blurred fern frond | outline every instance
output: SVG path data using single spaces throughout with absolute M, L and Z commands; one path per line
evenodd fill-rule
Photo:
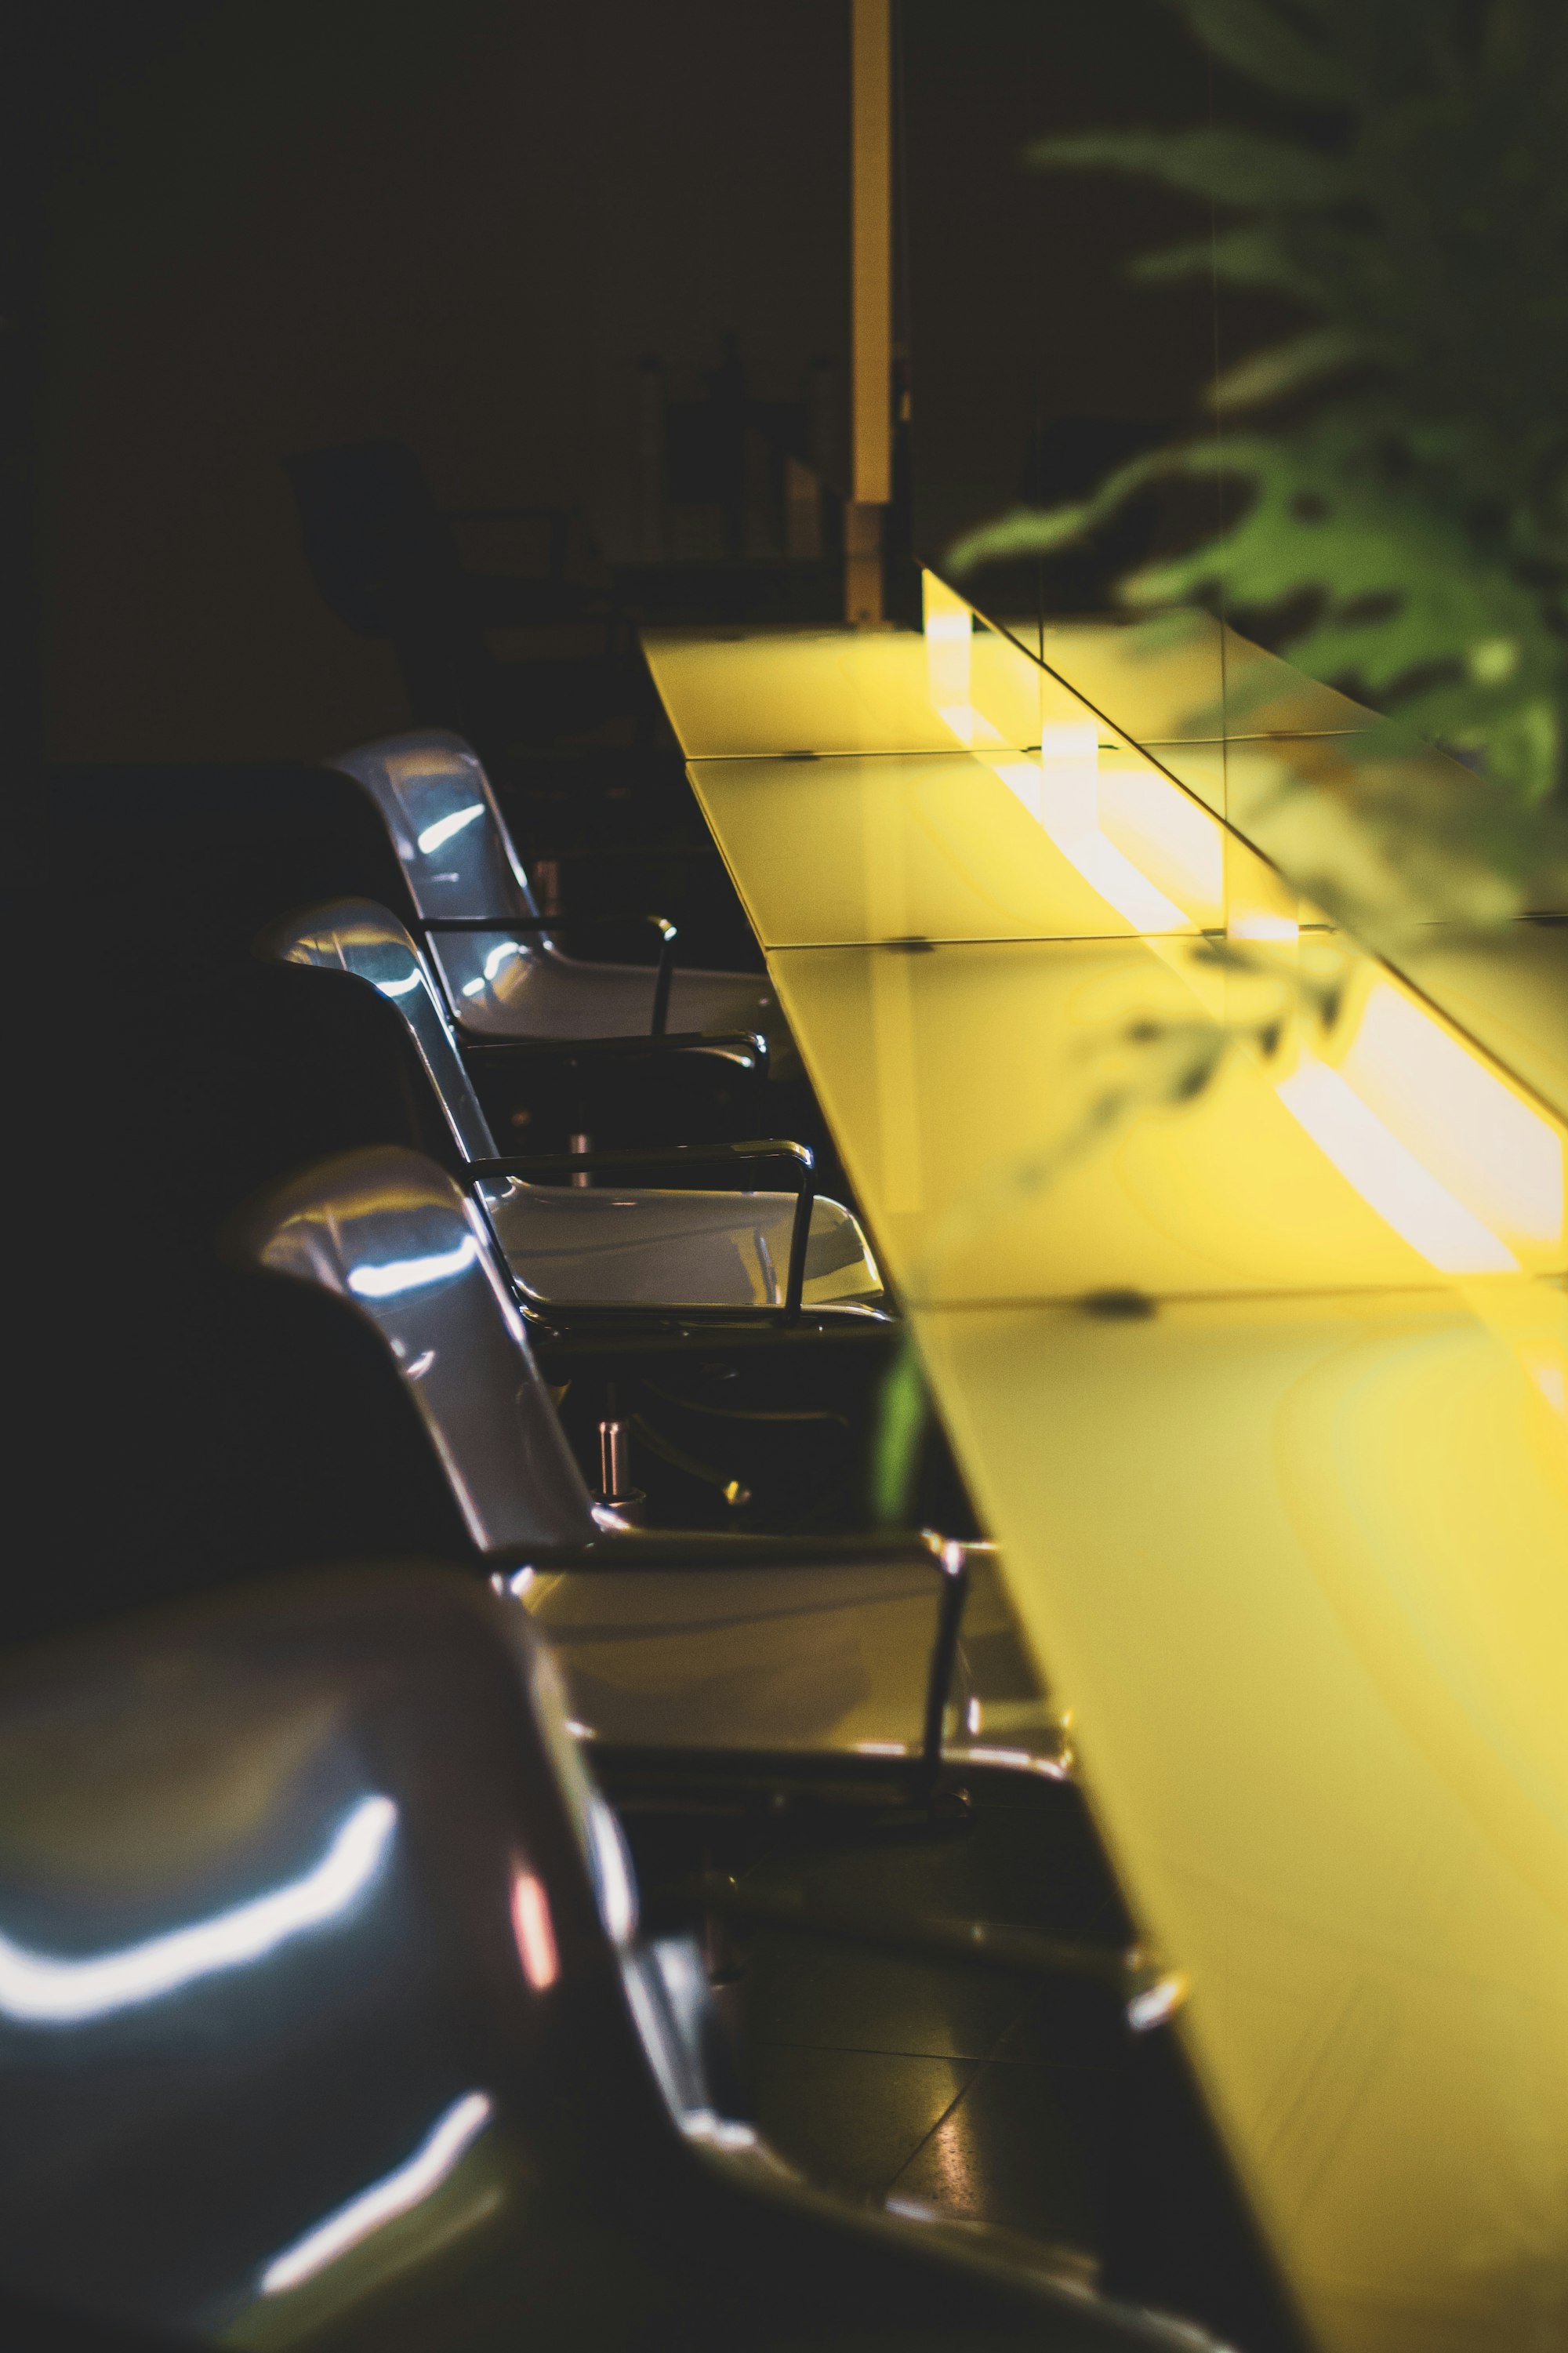
M 1222 429 L 1124 466 L 1079 507 L 1003 516 L 951 551 L 955 570 L 997 557 L 1052 552 L 1086 536 L 1159 478 L 1224 471 L 1249 491 L 1237 522 L 1183 557 L 1135 575 L 1121 592 L 1134 606 L 1204 596 L 1233 612 L 1297 616 L 1285 643 L 1300 667 L 1368 697 L 1447 746 L 1477 756 L 1498 782 L 1537 803 L 1568 782 L 1568 43 L 1563 0 L 1170 0 L 1217 58 L 1304 108 L 1300 137 L 1225 129 L 1113 131 L 1045 140 L 1029 153 L 1037 168 L 1132 172 L 1208 201 L 1222 218 L 1215 235 L 1143 258 L 1134 274 L 1151 284 L 1199 276 L 1289 297 L 1308 317 L 1300 332 L 1226 369 L 1209 394 Z

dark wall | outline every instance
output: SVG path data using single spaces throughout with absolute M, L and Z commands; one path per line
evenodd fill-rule
M 914 536 L 920 553 L 933 558 L 961 532 L 1025 499 L 1049 505 L 1078 495 L 1138 441 L 1209 430 L 1202 398 L 1218 364 L 1280 322 L 1278 306 L 1231 299 L 1221 314 L 1207 280 L 1153 288 L 1132 283 L 1128 266 L 1140 255 L 1208 234 L 1209 208 L 1139 180 L 1025 169 L 1024 151 L 1042 135 L 1119 127 L 1196 126 L 1214 119 L 1267 124 L 1270 107 L 1253 86 L 1213 63 L 1164 0 L 900 0 L 903 59 L 907 257 L 903 291 L 912 357 Z
M 735 332 L 757 392 L 789 398 L 818 352 L 844 357 L 846 13 L 841 0 L 793 0 L 786 11 L 731 6 L 723 0 L 213 0 L 150 16 L 145 53 L 124 45 L 57 160 L 44 347 L 42 521 L 47 607 L 47 738 L 54 757 L 71 761 L 301 756 L 398 723 L 405 714 L 390 655 L 325 613 L 306 574 L 279 458 L 288 450 L 374 435 L 412 442 L 444 502 L 580 504 L 615 556 L 635 497 L 632 383 L 639 354 L 658 352 L 679 392 Z M 106 21 L 83 38 L 89 59 L 125 36 Z
M 447 505 L 549 502 L 581 507 L 612 561 L 640 553 L 636 379 L 641 354 L 661 356 L 673 398 L 690 397 L 733 331 L 754 394 L 792 400 L 819 356 L 843 373 L 847 355 L 847 0 L 739 5 L 726 0 L 53 0 L 62 131 L 46 157 L 49 222 L 41 370 L 46 744 L 56 760 L 81 762 L 302 758 L 402 723 L 407 713 L 390 652 L 332 617 L 313 589 L 279 459 L 288 451 L 378 435 L 413 443 Z M 924 556 L 1022 495 L 1069 496 L 1116 435 L 1199 425 L 1216 327 L 1206 287 L 1139 290 L 1124 280 L 1132 255 L 1205 227 L 1200 209 L 1131 183 L 1024 173 L 1021 151 L 1039 132 L 1105 122 L 1194 121 L 1251 97 L 1212 75 L 1165 0 L 901 0 L 903 325 L 912 352 L 914 546 Z

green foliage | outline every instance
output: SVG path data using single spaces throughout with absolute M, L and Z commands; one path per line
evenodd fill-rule
M 1002 518 L 952 551 L 954 568 L 1079 541 L 1127 499 L 1163 477 L 1223 472 L 1250 488 L 1237 523 L 1203 546 L 1122 584 L 1132 605 L 1217 596 L 1231 613 L 1308 615 L 1284 641 L 1300 666 L 1365 696 L 1447 746 L 1481 754 L 1489 773 L 1528 802 L 1563 790 L 1568 763 L 1568 8 L 1563 0 L 1171 0 L 1215 55 L 1279 96 L 1305 103 L 1300 138 L 1208 126 L 1179 132 L 1140 130 L 1045 140 L 1030 153 L 1037 167 L 1151 174 L 1215 207 L 1215 235 L 1145 258 L 1135 273 L 1148 283 L 1198 277 L 1287 296 L 1316 320 L 1301 332 L 1229 368 L 1211 388 L 1216 431 L 1122 468 L 1080 507 Z M 1235 434 L 1231 421 L 1272 410 L 1274 421 Z
M 932 1410 L 915 1345 L 906 1334 L 883 1381 L 878 1400 L 874 1425 L 871 1466 L 871 1506 L 877 1521 L 883 1526 L 905 1525 L 912 1515 L 921 1449 Z

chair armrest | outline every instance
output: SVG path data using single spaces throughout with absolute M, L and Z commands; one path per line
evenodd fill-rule
M 796 1199 L 782 1319 L 795 1322 L 800 1315 L 815 1188 L 812 1179 L 816 1158 L 808 1145 L 786 1140 L 753 1140 L 724 1144 L 660 1146 L 558 1155 L 510 1155 L 466 1163 L 465 1173 L 470 1179 L 503 1176 L 544 1176 L 605 1169 L 684 1169 L 703 1166 L 729 1169 L 746 1162 L 773 1160 L 784 1163 L 786 1175 L 793 1170 Z
M 618 1057 L 647 1057 L 671 1053 L 710 1055 L 733 1062 L 761 1077 L 766 1074 L 769 1050 L 764 1038 L 754 1032 L 667 1032 L 657 1036 L 643 1034 L 588 1039 L 475 1038 L 464 1033 L 461 1045 L 465 1057 L 492 1058 L 509 1054 L 563 1059 L 612 1060 Z
M 739 1568 L 780 1569 L 874 1564 L 938 1567 L 947 1541 L 932 1531 L 881 1530 L 817 1534 L 776 1534 L 712 1530 L 638 1530 L 626 1533 L 614 1529 L 581 1546 L 532 1546 L 516 1555 L 516 1569 L 548 1573 L 582 1571 L 586 1573 L 668 1568 L 722 1571 Z
M 743 1922 L 869 1949 L 930 1960 L 964 1963 L 1013 1974 L 1073 1978 L 1100 1986 L 1114 1998 L 1130 2030 L 1140 2033 L 1163 2022 L 1181 2006 L 1186 1989 L 1180 1976 L 1164 1969 L 1138 1946 L 1089 1945 L 1006 1924 L 892 1914 L 857 1903 L 829 1902 L 792 1890 L 752 1888 L 711 1873 L 691 1882 L 689 1892 L 706 1910 Z
M 465 1165 L 468 1176 L 571 1173 L 605 1168 L 720 1166 L 743 1161 L 775 1159 L 790 1161 L 796 1170 L 795 1187 L 810 1189 L 808 1180 L 816 1161 L 810 1146 L 788 1140 L 746 1140 L 738 1142 L 626 1147 L 574 1153 L 510 1155 L 470 1161 Z

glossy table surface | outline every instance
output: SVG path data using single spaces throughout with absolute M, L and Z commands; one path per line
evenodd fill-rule
M 880 1253 L 908 1307 L 929 1377 L 1040 1665 L 1073 1715 L 1089 1798 L 1143 1926 L 1193 1988 L 1178 2026 L 1315 2341 L 1337 2353 L 1458 2353 L 1568 2343 L 1568 1340 L 1563 1213 L 1568 1046 L 1549 988 L 1565 976 L 1559 926 L 1429 924 L 1394 971 L 1354 944 L 1250 848 L 1230 797 L 1246 774 L 1355 761 L 1367 716 L 1260 655 L 1244 735 L 1201 732 L 1214 625 L 1193 625 L 1186 671 L 1133 659 L 1125 635 L 1074 623 L 1036 664 L 1039 734 L 1027 737 L 1028 681 L 939 588 L 932 632 L 654 636 L 649 659 Z

